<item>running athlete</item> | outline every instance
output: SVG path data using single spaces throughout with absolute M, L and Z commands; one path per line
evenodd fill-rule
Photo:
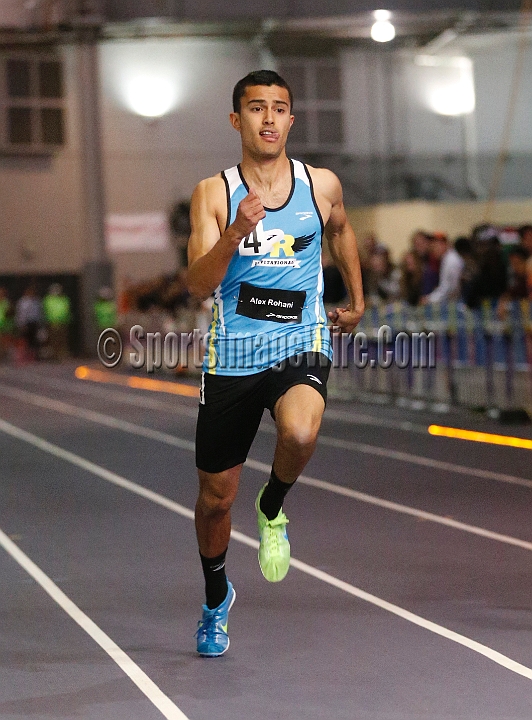
M 352 332 L 363 314 L 364 304 L 356 240 L 343 206 L 341 183 L 331 171 L 313 168 L 286 156 L 285 145 L 293 122 L 291 89 L 275 71 L 256 71 L 241 79 L 234 88 L 231 124 L 241 135 L 242 163 L 198 184 L 192 196 L 188 283 L 191 294 L 203 300 L 214 294 L 213 315 L 204 361 L 196 438 L 196 463 L 199 475 L 199 493 L 195 513 L 196 530 L 206 589 L 206 600 L 196 636 L 199 655 L 211 657 L 222 655 L 230 645 L 227 630 L 228 613 L 235 599 L 235 590 L 226 577 L 225 562 L 231 527 L 230 511 L 237 492 L 240 474 L 265 408 L 269 409 L 277 427 L 277 439 L 270 479 L 260 491 L 255 503 L 260 540 L 259 563 L 264 577 L 273 583 L 282 580 L 289 569 L 290 547 L 286 531 L 287 518 L 282 509 L 284 498 L 312 455 L 325 406 L 327 380 L 332 354 L 322 297 L 321 242 L 324 233 L 348 291 L 350 304 L 329 313 L 329 320 L 343 331 Z

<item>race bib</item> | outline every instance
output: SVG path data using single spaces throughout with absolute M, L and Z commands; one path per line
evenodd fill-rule
M 306 291 L 295 291 L 270 288 L 259 288 L 243 281 L 240 287 L 236 313 L 253 319 L 271 321 L 281 323 L 301 323 L 302 313 L 306 298 Z

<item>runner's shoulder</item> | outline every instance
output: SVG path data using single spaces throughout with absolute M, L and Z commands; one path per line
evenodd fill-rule
M 327 168 L 317 168 L 307 165 L 307 168 L 313 183 L 315 192 L 319 193 L 327 198 L 333 203 L 342 193 L 341 184 L 337 175 Z
M 225 183 L 220 172 L 215 175 L 201 180 L 196 186 L 194 192 L 198 192 L 201 194 L 208 194 L 206 195 L 214 194 L 225 193 Z
M 217 175 L 203 179 L 196 186 L 193 193 L 192 201 L 207 205 L 212 208 L 226 207 L 226 195 L 225 184 L 220 172 Z

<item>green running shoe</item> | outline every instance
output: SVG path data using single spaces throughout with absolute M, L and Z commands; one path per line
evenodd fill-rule
M 257 515 L 260 544 L 258 555 L 260 568 L 265 578 L 271 582 L 277 582 L 282 580 L 288 572 L 290 560 L 290 545 L 286 529 L 289 520 L 281 509 L 277 517 L 269 521 L 260 508 L 260 500 L 266 486 L 265 484 L 257 496 L 255 504 Z

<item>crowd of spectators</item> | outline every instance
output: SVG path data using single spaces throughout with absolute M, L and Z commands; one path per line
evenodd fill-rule
M 11 301 L 6 288 L 0 286 L 0 360 L 4 360 L 11 354 L 16 355 L 17 360 L 22 362 L 42 359 L 59 360 L 66 359 L 70 353 L 69 347 L 68 330 L 72 317 L 70 300 L 59 283 L 52 283 L 44 296 L 40 297 L 36 283 L 30 282 L 15 303 Z
M 503 316 L 510 300 L 532 300 L 532 225 L 528 224 L 502 238 L 497 228 L 486 226 L 476 227 L 469 237 L 458 237 L 452 243 L 444 233 L 419 230 L 413 234 L 408 249 L 397 265 L 392 261 L 389 248 L 372 235 L 365 237 L 361 250 L 361 263 L 364 292 L 368 306 L 402 301 L 413 307 L 449 301 L 461 301 L 471 308 L 478 308 L 485 299 L 496 301 L 499 314 Z M 210 319 L 210 301 L 202 302 L 190 296 L 187 289 L 186 269 L 135 284 L 126 278 L 115 301 L 110 288 L 103 288 L 94 309 L 98 326 L 121 326 L 123 330 L 139 323 L 148 331 L 188 332 L 195 327 L 207 333 Z M 69 355 L 67 328 L 73 320 L 68 299 L 59 284 L 53 283 L 44 298 L 39 297 L 35 284 L 29 284 L 22 296 L 14 303 L 9 298 L 5 288 L 0 287 L 0 360 L 5 359 L 8 351 L 18 340 L 24 359 L 37 359 L 44 340 L 50 359 L 63 359 Z M 342 303 L 346 294 L 341 275 L 329 256 L 323 253 L 325 305 Z
M 126 278 L 117 296 L 117 304 L 118 322 L 124 330 L 137 323 L 148 331 L 175 332 L 188 332 L 195 328 L 200 329 L 203 333 L 207 332 L 210 319 L 211 302 L 202 302 L 190 295 L 187 288 L 187 272 L 184 267 L 174 273 L 135 283 Z
M 477 226 L 469 237 L 458 237 L 452 243 L 444 233 L 419 230 L 413 234 L 409 247 L 397 266 L 391 261 L 389 249 L 372 234 L 364 239 L 361 260 L 364 293 L 368 304 L 388 303 L 402 301 L 414 306 L 453 301 L 461 301 L 471 308 L 478 308 L 484 300 L 497 301 L 501 314 L 507 301 L 528 299 L 532 300 L 532 225 L 524 225 L 512 234 L 507 232 L 505 239 L 511 242 L 501 242 L 501 232 L 490 226 Z
M 133 310 L 143 313 L 155 309 L 175 313 L 188 306 L 190 301 L 190 297 L 186 285 L 186 271 L 182 269 L 173 274 L 160 276 L 134 283 L 128 278 L 124 279 L 123 286 L 118 295 L 118 314 L 124 314 Z
M 126 341 L 130 328 L 140 323 L 146 332 L 188 332 L 195 327 L 207 332 L 210 316 L 210 304 L 198 301 L 189 295 L 186 284 L 186 270 L 182 269 L 174 273 L 135 283 L 127 279 L 119 285 L 119 290 L 116 295 L 110 287 L 101 287 L 93 305 L 94 322 L 99 332 L 111 326 L 121 330 Z M 45 292 L 40 291 L 37 282 L 29 282 L 20 297 L 13 299 L 5 287 L 0 286 L 0 361 L 12 360 L 17 363 L 41 360 L 63 360 L 71 356 L 69 331 L 73 323 L 80 321 L 73 314 L 70 300 L 59 283 L 52 283 Z
M 398 264 L 392 262 L 390 250 L 373 235 L 365 237 L 361 251 L 361 261 L 364 292 L 368 305 L 401 301 L 413 306 L 460 300 L 472 308 L 479 307 L 484 299 L 497 300 L 501 305 L 507 300 L 532 299 L 532 225 L 525 225 L 514 232 L 509 242 L 501 242 L 497 228 L 486 226 L 475 228 L 469 237 L 458 237 L 452 243 L 444 233 L 419 230 L 412 235 L 409 247 Z M 190 296 L 187 289 L 186 269 L 182 268 L 175 273 L 136 283 L 126 280 L 122 285 L 117 297 L 118 318 L 123 327 L 129 327 L 136 322 L 152 330 L 187 332 L 196 327 L 207 333 L 210 316 L 211 301 L 202 302 Z M 346 291 L 340 274 L 329 255 L 324 251 L 323 259 L 324 281 L 324 301 L 326 305 L 338 304 L 345 299 Z

